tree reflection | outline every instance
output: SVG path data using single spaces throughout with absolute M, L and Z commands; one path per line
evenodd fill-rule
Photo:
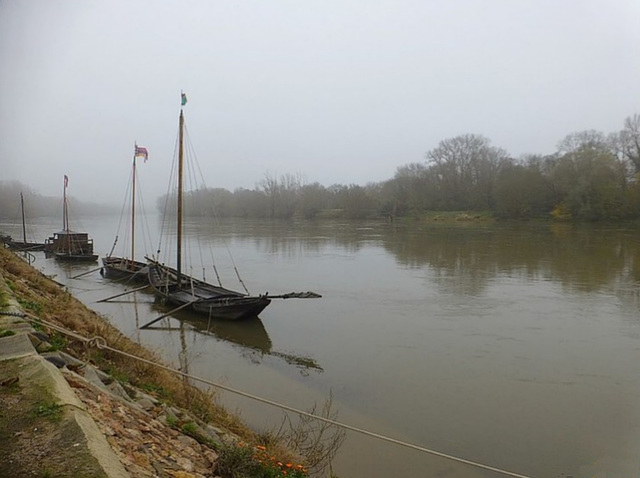
M 430 276 L 447 293 L 480 296 L 491 281 L 500 276 L 547 280 L 561 283 L 566 290 L 587 293 L 602 291 L 633 298 L 640 284 L 640 243 L 637 239 L 639 231 L 637 225 L 546 222 L 499 223 L 487 222 L 405 222 L 324 220 L 320 221 L 269 221 L 255 220 L 237 221 L 227 220 L 211 235 L 213 241 L 232 238 L 239 241 L 251 241 L 262 252 L 291 258 L 311 253 L 320 254 L 339 248 L 349 254 L 356 254 L 365 248 L 379 246 L 389 252 L 401 266 L 414 269 L 428 268 Z

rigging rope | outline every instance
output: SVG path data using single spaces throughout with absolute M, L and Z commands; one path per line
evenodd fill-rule
M 172 186 L 174 179 L 174 175 L 177 174 L 176 169 L 176 158 L 178 153 L 179 143 L 179 136 L 177 136 L 175 141 L 173 159 L 170 174 L 170 179 L 168 183 L 165 197 L 165 201 L 163 213 L 163 218 L 160 232 L 158 241 L 157 256 L 157 260 L 160 261 L 160 256 L 162 249 L 162 240 L 165 234 L 165 227 L 168 227 L 168 221 L 167 219 L 168 215 L 169 201 L 171 196 Z
M 142 238 L 143 246 L 145 251 L 151 251 L 153 246 L 153 241 L 151 237 L 151 230 L 148 219 L 144 202 L 144 196 L 142 192 L 142 180 L 139 174 L 136 181 L 136 190 L 137 194 L 136 211 L 142 210 L 142 220 L 139 222 L 142 222 Z M 141 216 L 137 213 L 137 217 Z M 154 257 L 152 253 L 152 258 Z
M 123 218 L 125 217 L 125 210 L 132 190 L 131 186 L 132 178 L 132 171 L 130 171 L 126 189 L 124 197 L 122 202 L 122 206 L 117 228 L 114 242 L 112 248 L 107 257 L 111 257 L 115 249 L 123 222 Z M 128 229 L 125 229 L 125 238 L 128 234 Z M 125 243 L 122 247 L 126 247 Z
M 301 416 L 324 422 L 328 424 L 401 446 L 463 464 L 490 471 L 515 478 L 533 478 L 529 476 L 520 474 L 448 454 L 400 440 L 324 417 L 267 399 L 215 382 L 174 369 L 170 367 L 120 350 L 109 346 L 104 338 L 99 336 L 88 338 L 27 313 L 19 315 L 26 320 L 44 325 L 59 332 L 74 338 L 84 343 L 88 346 L 93 346 L 119 354 L 128 358 L 142 362 L 176 374 L 184 378 L 189 379 L 241 396 L 294 413 Z
M 185 137 L 185 143 L 190 156 L 194 157 L 194 163 L 195 169 L 193 173 L 195 174 L 196 170 L 199 175 L 206 192 L 206 182 L 196 154 L 192 144 L 186 123 L 184 124 Z M 223 243 L 240 284 L 241 284 L 247 295 L 251 295 L 242 278 L 241 277 L 233 256 L 228 244 L 223 235 L 219 235 Z M 208 195 L 210 201 L 211 211 L 213 215 L 214 224 L 218 227 L 220 226 L 212 196 Z M 222 285 L 216 269 L 216 274 L 218 277 L 218 281 L 221 287 Z M 212 261 L 214 264 L 214 271 L 215 269 L 215 262 L 212 254 L 211 253 Z

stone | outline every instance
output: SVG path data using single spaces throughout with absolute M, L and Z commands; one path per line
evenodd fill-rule
M 110 384 L 114 381 L 113 377 L 97 368 L 96 367 L 95 372 L 99 378 L 105 385 L 109 385 Z
M 198 442 L 194 439 L 186 435 L 180 434 L 177 437 L 177 439 L 182 445 L 190 447 L 195 447 L 199 446 Z
M 65 361 L 67 367 L 77 369 L 85 366 L 85 363 L 66 353 L 61 351 L 57 352 L 61 359 Z
M 35 350 L 31 342 L 25 334 L 19 334 L 17 335 L 4 337 L 0 338 L 0 360 L 5 360 L 23 357 L 30 355 L 35 355 Z
M 45 341 L 40 341 L 35 347 L 37 352 L 41 353 L 44 352 L 51 350 L 52 346 L 49 342 Z
M 105 387 L 113 394 L 128 401 L 131 401 L 131 399 L 123 387 L 116 381 L 115 381 Z
M 134 403 L 136 403 L 143 409 L 147 411 L 153 410 L 155 407 L 155 403 L 147 398 L 143 398 L 138 400 Z
M 104 390 L 108 390 L 106 386 L 98 374 L 96 368 L 89 366 L 82 369 L 82 374 L 87 381 L 93 385 L 98 387 Z
M 29 333 L 31 339 L 35 339 L 39 342 L 45 341 L 49 341 L 49 336 L 46 334 L 42 332 L 36 331 L 34 331 Z
M 216 443 L 221 443 L 220 435 L 219 434 L 220 430 L 208 424 L 204 426 L 203 432 L 203 434 L 208 437 L 213 441 Z
M 59 356 L 53 355 L 49 355 L 44 357 L 47 361 L 51 363 L 58 368 L 66 367 L 66 363 Z

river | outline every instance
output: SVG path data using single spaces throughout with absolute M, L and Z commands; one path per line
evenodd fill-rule
M 206 221 L 188 221 L 185 228 L 195 277 L 202 278 L 202 263 L 208 280 L 214 279 L 212 256 L 225 286 L 239 290 L 232 264 L 236 265 L 251 292 L 272 294 L 310 290 L 322 294 L 322 299 L 274 300 L 257 320 L 235 323 L 167 319 L 150 331 L 136 328 L 166 311 L 144 292 L 103 304 L 96 301 L 124 290 L 96 273 L 77 279 L 70 278 L 98 265 L 64 265 L 36 254 L 35 266 L 68 286 L 75 296 L 104 315 L 130 337 L 157 351 L 168 363 L 188 368 L 190 373 L 296 408 L 307 409 L 331 396 L 340 421 L 420 446 L 532 477 L 639 476 L 640 449 L 640 229 L 622 225 L 437 223 L 421 224 L 334 221 L 308 222 L 226 220 L 214 227 Z M 409 476 L 494 477 L 503 476 L 349 431 L 332 468 L 342 478 Z M 279 426 L 283 414 L 277 409 L 222 391 L 220 400 L 257 428 Z M 84 218 L 73 228 L 89 232 L 101 256 L 111 249 L 119 217 Z M 33 235 L 41 241 L 60 226 L 56 219 L 38 218 L 29 224 Z M 148 216 L 150 237 L 159 237 L 161 229 L 155 216 Z M 0 230 L 20 238 L 20 227 L 3 223 Z M 156 248 L 139 238 L 140 257 Z

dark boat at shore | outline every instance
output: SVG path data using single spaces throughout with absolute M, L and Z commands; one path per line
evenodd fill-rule
M 18 241 L 13 240 L 9 235 L 8 238 L 3 240 L 6 247 L 12 250 L 21 251 L 30 251 L 28 252 L 37 251 L 45 251 L 45 244 L 43 243 L 32 242 Z
M 321 296 L 312 292 L 293 293 L 276 296 L 260 295 L 254 296 L 210 284 L 196 279 L 182 272 L 183 191 L 184 147 L 184 113 L 181 107 L 179 119 L 178 149 L 177 186 L 177 220 L 176 269 L 169 267 L 147 257 L 149 268 L 149 282 L 157 296 L 167 303 L 178 306 L 175 310 L 188 308 L 206 316 L 230 320 L 246 319 L 252 317 L 257 317 L 270 303 L 272 298 L 317 298 Z M 186 105 L 186 96 L 182 94 L 182 106 Z
M 6 247 L 12 250 L 23 251 L 45 251 L 45 243 L 31 242 L 27 241 L 24 199 L 22 192 L 20 193 L 21 205 L 22 227 L 23 237 L 22 241 L 13 240 L 11 236 L 0 236 L 0 238 Z
M 188 307 L 195 311 L 220 319 L 233 320 L 255 317 L 267 307 L 271 301 L 269 297 L 261 295 L 257 296 L 252 296 L 207 283 L 182 274 L 176 270 L 163 265 L 155 261 L 149 260 L 149 281 L 156 294 L 172 305 Z
M 110 279 L 119 280 L 125 282 L 140 283 L 144 283 L 148 282 L 148 264 L 121 257 L 110 256 L 102 258 L 103 267 L 101 270 L 102 275 Z
M 148 152 L 146 148 L 140 147 L 135 144 L 134 149 L 132 172 L 131 207 L 131 258 L 112 256 L 113 248 L 107 257 L 102 258 L 103 267 L 100 274 L 110 279 L 118 280 L 135 283 L 144 283 L 148 282 L 148 267 L 146 263 L 135 260 L 135 242 L 136 222 L 135 218 L 136 190 L 136 158 L 141 157 L 145 157 L 145 163 L 148 157 Z
M 65 174 L 64 179 L 63 210 L 63 230 L 55 233 L 45 241 L 44 250 L 46 254 L 62 261 L 75 262 L 96 262 L 99 256 L 93 253 L 93 241 L 86 232 L 74 232 L 69 229 L 69 220 L 67 194 L 68 178 Z

